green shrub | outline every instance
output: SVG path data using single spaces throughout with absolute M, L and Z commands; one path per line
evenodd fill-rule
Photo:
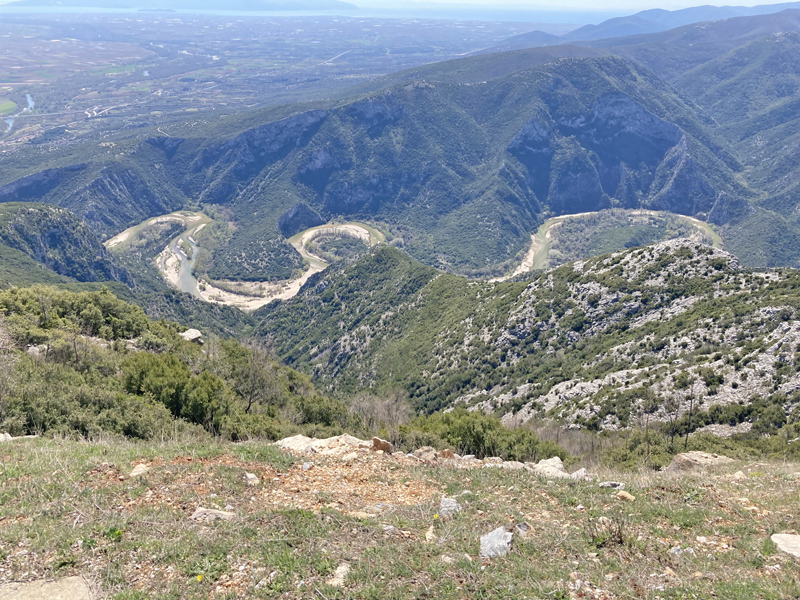
M 473 412 L 460 408 L 447 413 L 438 413 L 413 419 L 409 424 L 400 427 L 400 445 L 409 451 L 417 448 L 420 443 L 440 448 L 448 447 L 461 454 L 473 454 L 479 457 L 498 456 L 507 460 L 536 461 L 554 456 L 567 457 L 567 452 L 556 444 L 539 440 L 532 430 L 523 427 L 512 430 L 505 427 L 498 418 L 477 411 Z

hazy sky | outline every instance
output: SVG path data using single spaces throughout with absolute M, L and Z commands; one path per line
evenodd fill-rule
M 428 5 L 458 5 L 485 8 L 500 9 L 506 6 L 510 8 L 530 10 L 542 9 L 560 11 L 572 10 L 584 12 L 589 11 L 603 12 L 624 10 L 634 12 L 651 8 L 660 8 L 672 10 L 701 5 L 732 6 L 753 6 L 767 4 L 779 4 L 782 0 L 724 0 L 720 1 L 708 0 L 604 0 L 600 3 L 595 0 L 562 0 L 558 2 L 543 0 L 532 2 L 528 0 L 499 0 L 495 2 L 488 2 L 484 0 L 416 0 L 412 2 L 401 0 L 348 0 L 359 6 L 373 8 L 398 8 L 412 6 L 422 7 Z

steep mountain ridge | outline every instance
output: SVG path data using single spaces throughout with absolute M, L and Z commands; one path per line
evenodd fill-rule
M 515 422 L 546 417 L 609 429 L 627 426 L 649 399 L 654 399 L 656 418 L 666 420 L 684 415 L 691 408 L 721 415 L 728 406 L 749 404 L 754 398 L 781 397 L 790 409 L 800 386 L 800 363 L 796 355 L 800 338 L 800 275 L 792 270 L 756 272 L 741 269 L 735 256 L 689 240 L 676 240 L 569 264 L 535 276 L 528 282 L 499 283 L 471 282 L 424 267 L 393 248 L 380 248 L 362 259 L 315 277 L 297 298 L 259 312 L 260 330 L 288 363 L 310 373 L 320 385 L 338 394 L 400 384 L 411 396 L 420 410 L 430 411 L 461 405 L 499 412 Z
M 614 207 L 643 207 L 708 218 L 719 199 L 745 201 L 752 193 L 737 180 L 738 163 L 708 131 L 703 117 L 650 74 L 615 57 L 560 59 L 473 84 L 427 80 L 406 80 L 375 93 L 334 103 L 281 108 L 242 117 L 228 117 L 209 128 L 204 136 L 196 130 L 121 142 L 112 162 L 100 155 L 96 161 L 35 174 L 0 188 L 0 198 L 35 198 L 67 206 L 108 234 L 140 218 L 176 208 L 189 200 L 229 207 L 238 228 L 228 244 L 215 253 L 211 276 L 221 280 L 243 271 L 250 279 L 282 277 L 300 266 L 300 258 L 286 241 L 279 225 L 293 214 L 304 214 L 304 221 L 323 222 L 339 216 L 383 222 L 413 256 L 429 264 L 467 274 L 502 274 L 525 249 L 532 231 L 548 216 Z M 54 183 L 63 174 L 63 185 Z
M 129 284 L 132 278 L 124 268 L 118 266 L 88 226 L 65 209 L 44 204 L 26 203 L 0 203 L 0 243 L 24 254 L 58 274 L 81 282 L 100 281 L 118 281 Z

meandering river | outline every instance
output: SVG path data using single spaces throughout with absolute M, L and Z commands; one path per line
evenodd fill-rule
M 14 122 L 17 117 L 26 112 L 33 110 L 35 107 L 35 103 L 32 98 L 31 94 L 26 94 L 26 98 L 28 106 L 21 111 L 15 114 L 10 117 L 5 118 L 7 125 L 6 133 L 9 133 L 13 127 Z

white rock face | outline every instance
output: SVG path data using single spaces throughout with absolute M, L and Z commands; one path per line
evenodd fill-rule
M 776 545 L 778 549 L 795 557 L 800 558 L 800 535 L 786 534 L 772 534 L 771 539 Z
M 210 522 L 218 520 L 231 520 L 235 517 L 235 513 L 221 510 L 204 508 L 205 507 L 198 507 L 190 517 L 190 520 L 200 522 Z
M 505 529 L 505 527 L 499 527 L 499 528 L 485 535 L 480 538 L 480 558 L 492 558 L 505 556 L 511 549 L 513 534 Z
M 92 600 L 93 598 L 90 588 L 82 577 L 69 577 L 50 581 L 39 581 L 28 583 L 15 583 L 0 585 L 0 597 L 4 600 Z

